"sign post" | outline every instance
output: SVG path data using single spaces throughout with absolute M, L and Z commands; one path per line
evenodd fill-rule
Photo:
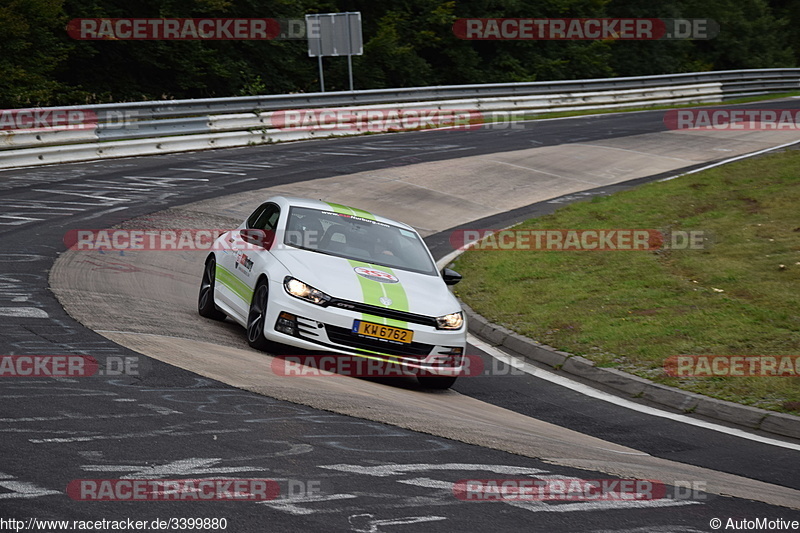
M 308 51 L 309 57 L 318 57 L 321 91 L 325 92 L 322 56 L 339 56 L 346 55 L 348 59 L 348 67 L 350 91 L 354 91 L 352 67 L 352 55 L 363 55 L 363 42 L 360 12 L 346 12 L 342 13 L 314 14 L 305 16 L 308 41 Z

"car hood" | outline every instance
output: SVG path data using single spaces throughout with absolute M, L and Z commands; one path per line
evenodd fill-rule
M 428 275 L 377 265 L 373 265 L 316 252 L 291 248 L 274 251 L 275 257 L 285 266 L 292 276 L 334 297 L 427 316 L 440 316 L 459 311 L 461 306 L 438 275 Z M 382 282 L 374 279 L 383 279 L 397 282 Z M 386 278 L 382 275 L 387 273 L 390 277 Z

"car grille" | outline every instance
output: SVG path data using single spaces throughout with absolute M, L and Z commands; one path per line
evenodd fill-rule
M 399 344 L 381 340 L 358 336 L 348 329 L 330 325 L 325 325 L 329 340 L 335 343 L 357 349 L 375 351 L 397 356 L 406 356 L 417 361 L 421 359 L 419 356 L 426 356 L 430 354 L 434 347 L 433 345 L 414 342 L 406 344 Z
M 335 298 L 326 305 L 330 306 L 362 313 L 366 313 L 371 315 L 413 323 L 417 324 L 430 326 L 435 328 L 437 324 L 435 317 L 431 317 L 367 304 Z

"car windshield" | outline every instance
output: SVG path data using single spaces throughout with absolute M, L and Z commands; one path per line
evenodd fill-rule
M 285 244 L 293 247 L 359 261 L 431 275 L 436 275 L 436 270 L 424 244 L 415 232 L 404 228 L 357 216 L 315 209 L 299 207 L 291 207 L 284 239 Z

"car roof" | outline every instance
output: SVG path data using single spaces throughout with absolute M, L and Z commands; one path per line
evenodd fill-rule
M 349 214 L 375 220 L 381 222 L 406 228 L 413 230 L 411 226 L 402 222 L 387 218 L 362 209 L 327 201 L 288 196 L 273 197 L 268 200 L 285 205 L 289 207 L 295 206 L 328 211 Z

